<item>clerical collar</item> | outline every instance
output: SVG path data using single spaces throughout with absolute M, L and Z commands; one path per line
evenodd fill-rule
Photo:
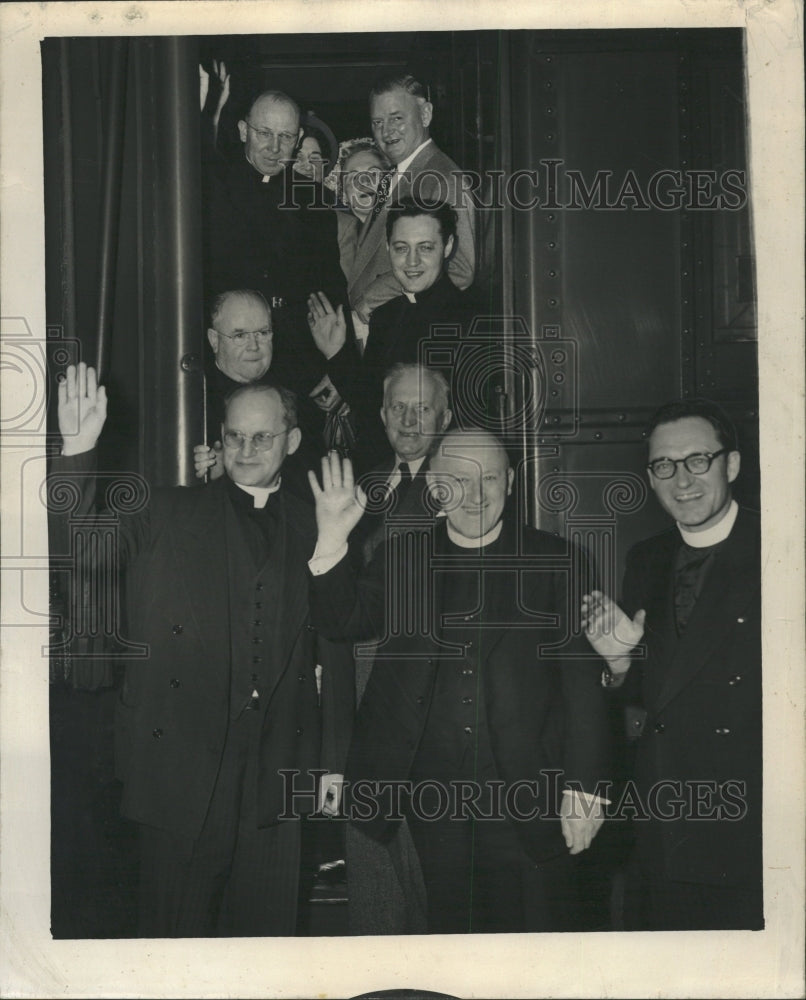
M 278 477 L 277 483 L 270 487 L 260 487 L 244 485 L 237 483 L 232 483 L 243 492 L 252 496 L 254 501 L 253 506 L 257 509 L 261 509 L 265 507 L 268 501 L 269 496 L 277 492 L 280 489 L 281 481 Z
M 444 269 L 437 279 L 432 285 L 418 293 L 410 293 L 404 290 L 403 294 L 411 304 L 421 304 L 426 300 L 433 298 L 437 298 L 447 287 L 450 281 Z
M 726 513 L 718 523 L 702 531 L 696 532 L 690 531 L 678 522 L 677 526 L 684 542 L 692 548 L 704 548 L 719 544 L 729 536 L 735 523 L 738 512 L 738 505 L 735 500 L 732 500 Z
M 481 548 L 492 543 L 497 540 L 501 533 L 503 526 L 503 520 L 499 520 L 497 524 L 489 531 L 484 535 L 479 538 L 468 538 L 460 534 L 453 529 L 449 521 L 447 523 L 447 531 L 450 541 L 459 547 L 464 548 Z
M 426 145 L 427 145 L 432 141 L 430 137 L 422 143 L 406 158 L 398 164 L 396 166 L 396 173 L 400 174 L 406 171 L 416 157 Z

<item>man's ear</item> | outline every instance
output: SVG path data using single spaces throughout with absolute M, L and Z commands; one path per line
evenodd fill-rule
M 507 471 L 507 496 L 511 495 L 515 475 L 514 470 L 510 467 Z
M 730 451 L 727 456 L 726 463 L 726 469 L 728 481 L 731 484 L 737 477 L 740 471 L 741 459 L 741 454 L 737 451 Z
M 433 113 L 433 106 L 429 101 L 424 101 L 420 107 L 420 117 L 423 127 L 428 128 L 431 122 Z
M 248 128 L 247 124 L 245 120 L 239 120 L 238 125 L 238 129 L 241 142 L 245 143 L 247 139 Z
M 217 354 L 219 346 L 219 333 L 213 328 L 207 328 L 207 337 L 214 354 Z
M 450 256 L 453 250 L 454 244 L 454 238 L 451 234 L 448 238 L 445 244 L 443 253 L 443 257 L 447 260 Z
M 384 425 L 384 427 L 387 427 L 387 420 L 385 412 L 385 408 L 382 406 L 380 410 L 380 413 L 381 419 Z
M 297 426 L 289 431 L 288 436 L 288 443 L 287 454 L 292 454 L 296 452 L 300 445 L 302 438 L 302 432 Z
M 446 431 L 452 419 L 452 412 L 450 409 L 446 409 L 443 414 L 441 424 L 438 431 L 442 432 Z

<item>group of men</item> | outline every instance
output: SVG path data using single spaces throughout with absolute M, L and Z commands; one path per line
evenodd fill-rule
M 599 590 L 585 554 L 563 539 L 525 526 L 512 458 L 494 434 L 462 417 L 444 373 L 421 363 L 420 346 L 437 322 L 465 322 L 464 288 L 473 277 L 472 215 L 463 204 L 394 203 L 388 192 L 411 182 L 411 170 L 445 167 L 427 134 L 433 109 L 407 77 L 375 89 L 370 100 L 373 133 L 396 170 L 364 237 L 376 241 L 369 279 L 354 299 L 282 260 L 321 230 L 271 202 L 283 226 L 272 236 L 251 226 L 299 138 L 299 110 L 284 94 L 262 94 L 239 125 L 245 160 L 210 182 L 227 210 L 211 214 L 219 275 L 247 255 L 258 268 L 217 289 L 208 336 L 214 359 L 208 377 L 208 447 L 197 449 L 197 469 L 222 473 L 202 488 L 152 490 L 146 510 L 122 518 L 118 534 L 131 638 L 149 645 L 150 657 L 127 667 L 116 719 L 116 767 L 124 788 L 122 810 L 140 829 L 140 932 L 147 936 L 295 934 L 302 818 L 313 813 L 349 823 L 348 872 L 386 854 L 406 915 L 389 917 L 389 928 L 435 933 L 572 930 L 581 927 L 576 862 L 606 823 L 632 822 L 636 842 L 625 872 L 625 926 L 632 929 L 761 928 L 761 697 L 759 522 L 731 499 L 741 460 L 734 430 L 720 409 L 705 401 L 682 401 L 659 410 L 648 430 L 648 482 L 675 526 L 629 553 L 621 605 Z M 58 395 L 63 448 L 51 474 L 74 485 L 82 517 L 95 509 L 94 450 L 106 417 L 106 393 L 84 364 L 68 369 Z M 360 478 L 338 452 L 311 445 L 301 409 L 318 394 L 358 413 Z M 623 710 L 631 766 L 626 785 L 613 783 L 610 715 Z M 350 906 L 384 909 L 382 878 L 356 884 Z M 65 516 L 53 510 L 52 544 L 63 555 L 72 543 Z M 370 324 L 363 348 L 350 329 L 349 313 Z M 283 255 L 263 244 L 287 238 Z M 242 229 L 227 229 L 237 205 Z

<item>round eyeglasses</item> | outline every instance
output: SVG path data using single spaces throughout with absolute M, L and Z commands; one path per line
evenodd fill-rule
M 287 428 L 282 431 L 275 434 L 268 432 L 258 432 L 252 435 L 246 435 L 241 432 L 229 430 L 224 432 L 223 439 L 224 446 L 233 450 L 239 450 L 243 448 L 247 442 L 251 442 L 256 451 L 265 452 L 272 449 L 275 438 L 287 434 L 290 428 Z
M 245 123 L 249 129 L 253 131 L 261 140 L 273 143 L 276 138 L 282 146 L 289 147 L 294 145 L 298 139 L 298 134 L 287 132 L 281 132 L 277 133 L 270 129 L 260 128 L 253 125 L 247 120 Z
M 670 479 L 675 476 L 678 464 L 682 464 L 691 475 L 702 475 L 707 473 L 714 459 L 729 451 L 727 447 L 713 453 L 693 453 L 681 459 L 674 460 L 669 458 L 663 457 L 656 459 L 649 463 L 647 467 L 654 476 L 659 479 Z

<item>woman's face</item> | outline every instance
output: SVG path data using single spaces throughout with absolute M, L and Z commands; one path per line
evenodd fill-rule
M 294 172 L 303 177 L 321 182 L 323 178 L 325 163 L 320 145 L 316 138 L 309 136 L 304 138 L 298 152 L 293 167 Z
M 356 217 L 363 221 L 371 212 L 375 203 L 376 193 L 383 169 L 383 159 L 373 150 L 361 150 L 348 157 L 344 164 L 342 176 L 344 200 Z

